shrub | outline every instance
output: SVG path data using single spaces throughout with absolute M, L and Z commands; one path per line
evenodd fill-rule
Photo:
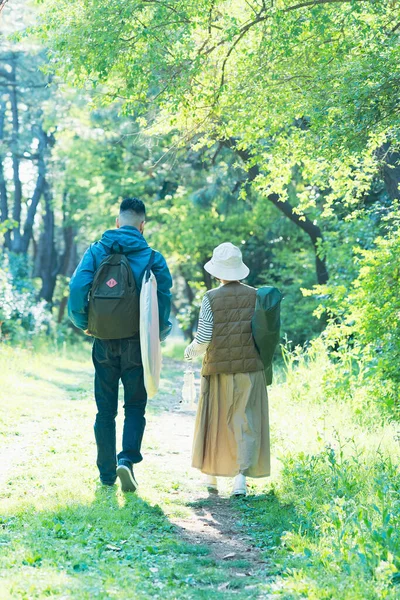
M 3 253 L 0 257 L 0 318 L 2 338 L 13 342 L 22 341 L 48 332 L 52 325 L 52 316 L 45 301 L 37 299 L 37 293 L 29 275 L 29 267 L 26 257 Z
M 295 508 L 299 524 L 298 531 L 287 532 L 283 539 L 285 545 L 298 555 L 302 552 L 308 562 L 307 576 L 317 589 L 316 598 L 334 598 L 339 587 L 343 587 L 342 599 L 391 598 L 397 597 L 395 587 L 399 580 L 400 564 L 400 506 L 399 477 L 396 466 L 390 457 L 377 453 L 373 458 L 356 447 L 349 453 L 339 441 L 338 450 L 330 447 L 315 455 L 303 454 L 284 456 L 281 487 L 281 501 L 292 503 Z M 292 571 L 292 583 L 288 582 L 285 588 L 300 591 L 296 582 L 304 580 L 304 569 Z
M 319 316 L 325 314 L 328 320 L 328 325 L 321 337 L 322 345 L 318 342 L 321 353 L 328 353 L 334 369 L 328 367 L 325 379 L 326 390 L 352 398 L 364 396 L 364 401 L 379 404 L 382 410 L 398 418 L 400 414 L 399 394 L 400 390 L 400 370 L 398 366 L 400 362 L 400 279 L 400 226 L 397 219 L 392 216 L 392 226 L 388 230 L 387 237 L 379 237 L 375 240 L 373 249 L 359 250 L 356 260 L 358 268 L 358 274 L 354 281 L 324 286 L 317 286 L 312 290 L 302 290 L 306 296 L 318 294 L 322 300 L 315 314 Z M 314 346 L 312 342 L 311 349 L 306 352 L 305 359 L 310 359 Z
M 400 228 L 391 232 L 387 239 L 378 238 L 375 249 L 362 252 L 360 273 L 354 284 L 354 289 L 350 296 L 350 307 L 349 318 L 353 323 L 354 332 L 363 348 L 363 355 L 366 366 L 366 376 L 376 378 L 380 390 L 384 395 L 385 404 L 399 411 L 398 399 L 400 388 L 400 291 Z

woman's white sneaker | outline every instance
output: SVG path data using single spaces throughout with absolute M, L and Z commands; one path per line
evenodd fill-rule
M 209 492 L 212 493 L 218 493 L 217 479 L 215 476 L 207 475 L 206 478 L 206 486 Z
M 243 474 L 238 474 L 235 478 L 234 480 L 232 494 L 234 496 L 246 496 L 247 493 L 246 478 Z

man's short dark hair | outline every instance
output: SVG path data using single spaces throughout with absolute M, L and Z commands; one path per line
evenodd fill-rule
M 144 202 L 138 199 L 133 197 L 134 198 L 126 198 L 121 202 L 120 209 L 120 213 L 133 212 L 140 216 L 145 216 L 146 212 Z

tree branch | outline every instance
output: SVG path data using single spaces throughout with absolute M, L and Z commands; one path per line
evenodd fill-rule
M 280 10 L 279 12 L 285 13 L 297 10 L 302 8 L 306 8 L 320 5 L 331 4 L 359 3 L 372 2 L 372 0 L 309 0 L 309 1 L 297 4 Z M 233 43 L 234 47 L 252 27 L 271 18 L 271 13 L 266 14 L 265 6 L 263 7 L 257 17 L 251 21 L 242 25 L 238 32 L 238 38 Z M 223 38 L 204 53 L 204 56 L 207 56 L 220 46 L 230 41 L 230 38 Z
M 332 4 L 337 3 L 341 4 L 348 3 L 357 3 L 353 0 L 309 0 L 309 1 L 297 4 L 282 10 L 282 12 L 288 12 L 302 8 L 311 7 L 326 4 Z M 367 2 L 371 3 L 373 0 L 357 0 L 358 3 Z
M 181 18 L 182 18 L 182 14 L 170 4 L 167 3 L 160 0 L 142 0 L 144 3 L 149 4 L 158 4 L 166 8 L 172 12 L 173 12 Z M 190 23 L 189 19 L 185 19 L 187 23 Z
M 400 22 L 396 24 L 390 31 L 391 34 L 395 33 L 400 27 Z
M 319 248 L 320 244 L 323 240 L 323 235 L 319 227 L 312 222 L 309 218 L 304 215 L 297 214 L 291 204 L 287 200 L 282 200 L 278 194 L 273 193 L 268 195 L 268 200 L 272 202 L 279 210 L 297 226 L 305 232 L 309 236 L 314 248 L 316 265 L 316 272 L 318 284 L 326 284 L 329 278 L 325 258 L 319 257 Z M 221 142 L 236 153 L 246 165 L 252 157 L 248 151 L 237 148 L 236 140 L 230 138 Z M 258 165 L 254 165 L 247 169 L 248 177 L 249 182 L 254 181 L 256 177 L 261 173 Z
M 12 80 L 12 74 L 6 70 L 4 69 L 0 69 L 0 76 L 10 81 Z
M 5 5 L 8 1 L 9 0 L 0 0 L 0 14 L 3 9 Z

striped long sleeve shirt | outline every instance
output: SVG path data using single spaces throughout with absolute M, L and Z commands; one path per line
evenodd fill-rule
M 206 351 L 212 337 L 213 329 L 213 315 L 210 303 L 207 295 L 204 295 L 200 310 L 198 327 L 195 338 L 191 344 L 185 349 L 184 355 L 186 359 L 191 359 L 201 355 Z

